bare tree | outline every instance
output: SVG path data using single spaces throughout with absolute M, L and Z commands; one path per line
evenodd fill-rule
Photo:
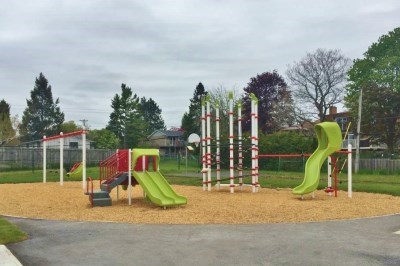
M 298 62 L 294 62 L 293 67 L 289 65 L 286 73 L 291 85 L 298 109 L 297 114 L 301 115 L 303 120 L 308 120 L 316 115 L 321 122 L 325 120 L 327 113 L 330 107 L 342 102 L 344 88 L 347 72 L 351 64 L 351 60 L 347 57 L 339 50 L 332 50 L 318 49 L 313 53 L 309 53 Z

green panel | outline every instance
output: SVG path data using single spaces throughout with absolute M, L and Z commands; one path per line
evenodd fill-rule
M 139 172 L 133 171 L 133 175 L 138 182 L 146 193 L 148 198 L 154 203 L 159 206 L 170 206 L 186 204 L 187 202 L 186 198 L 178 195 L 175 192 L 169 184 L 162 175 L 158 172 Z
M 136 164 L 137 159 L 142 156 L 156 156 L 157 158 L 157 165 L 160 160 L 159 159 L 159 150 L 157 149 L 133 149 L 132 152 L 132 165 L 135 166 Z
M 294 188 L 292 192 L 297 195 L 302 195 L 310 193 L 316 190 L 318 186 L 320 178 L 320 170 L 324 162 L 327 158 L 330 155 L 341 148 L 342 140 L 342 136 L 340 128 L 336 122 L 325 122 L 318 124 L 314 127 L 318 140 L 318 147 L 306 162 L 305 171 L 305 175 L 302 184 Z
M 70 177 L 82 177 L 83 164 L 82 163 L 75 169 L 74 170 L 74 171 L 67 173 L 67 176 Z

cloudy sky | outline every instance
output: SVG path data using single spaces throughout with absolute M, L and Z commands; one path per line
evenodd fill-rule
M 400 1 L 350 0 L 301 0 L 263 1 L 193 0 L 159 1 L 111 0 L 107 1 L 57 0 L 1 0 L 0 19 L 0 97 L 11 103 L 11 114 L 21 116 L 34 85 L 35 79 L 42 71 L 51 84 L 54 98 L 60 98 L 60 105 L 66 116 L 66 121 L 88 119 L 91 128 L 103 128 L 107 123 L 111 110 L 110 105 L 112 96 L 120 92 L 120 83 L 126 83 L 138 95 L 152 98 L 160 105 L 167 127 L 179 126 L 182 115 L 187 109 L 195 87 L 200 81 L 209 89 L 221 86 L 242 90 L 252 76 L 275 69 L 284 76 L 287 65 L 300 60 L 305 54 L 318 48 L 341 49 L 344 54 L 353 59 L 360 58 L 370 45 L 382 35 L 400 26 Z

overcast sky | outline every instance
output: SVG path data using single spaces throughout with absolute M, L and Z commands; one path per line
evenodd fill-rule
M 201 81 L 208 90 L 220 86 L 227 88 L 236 87 L 240 91 L 255 75 L 276 69 L 284 76 L 288 64 L 298 61 L 308 52 L 313 52 L 318 48 L 339 49 L 351 59 L 360 58 L 372 43 L 377 41 L 380 36 L 400 26 L 400 1 L 323 0 L 261 1 L 232 1 L 224 0 L 136 1 L 42 0 L 19 1 L 15 0 L 1 0 L 0 19 L 0 97 L 10 103 L 12 115 L 22 116 L 36 77 L 43 72 L 52 87 L 53 97 L 60 99 L 60 106 L 66 117 L 66 121 L 88 119 L 91 128 L 104 128 L 108 122 L 112 97 L 119 92 L 121 83 L 126 83 L 141 97 L 153 98 L 161 107 L 167 127 L 180 126 L 181 116 L 188 108 L 189 101 L 197 84 Z

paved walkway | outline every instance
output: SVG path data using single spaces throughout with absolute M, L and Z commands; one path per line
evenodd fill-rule
M 23 242 L 7 245 L 23 265 L 352 265 L 400 265 L 400 235 L 395 233 L 400 230 L 400 215 L 383 217 L 343 221 L 325 222 L 249 225 L 146 225 L 91 222 L 71 222 L 23 219 L 6 217 L 6 219 L 16 224 L 29 234 L 29 239 Z

